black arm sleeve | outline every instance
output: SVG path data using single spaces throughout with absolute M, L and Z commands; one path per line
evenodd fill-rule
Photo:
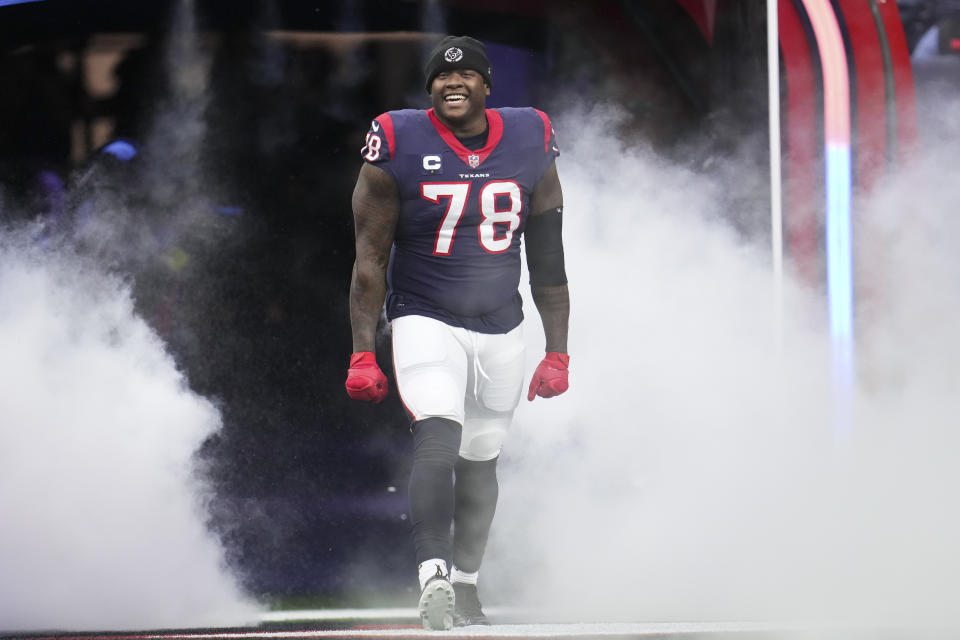
M 535 286 L 554 286 L 566 284 L 567 280 L 565 272 L 564 255 L 562 240 L 562 206 L 529 217 L 526 224 L 525 235 L 525 242 L 527 261 L 530 274 L 530 285 Z

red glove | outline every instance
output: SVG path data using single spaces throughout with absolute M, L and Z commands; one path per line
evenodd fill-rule
M 377 364 L 374 353 L 365 351 L 352 354 L 350 360 L 350 365 L 345 386 L 348 394 L 352 398 L 358 400 L 379 402 L 383 400 L 388 391 L 387 378 Z
M 548 352 L 535 371 L 528 391 L 528 401 L 531 401 L 538 395 L 544 398 L 549 398 L 563 393 L 569 388 L 568 377 L 569 354 L 556 352 Z

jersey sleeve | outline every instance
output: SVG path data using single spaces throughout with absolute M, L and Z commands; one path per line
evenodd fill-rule
M 536 109 L 534 109 L 542 122 L 543 126 L 544 152 L 547 158 L 547 165 L 560 155 L 560 151 L 557 141 L 556 134 L 549 117 L 546 113 Z
M 395 143 L 393 121 L 390 113 L 385 113 L 378 116 L 373 120 L 365 138 L 365 144 L 361 150 L 361 154 L 364 160 L 376 165 L 386 165 L 394 156 Z

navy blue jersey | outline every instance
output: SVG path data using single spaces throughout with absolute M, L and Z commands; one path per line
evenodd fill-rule
M 429 316 L 451 325 L 485 333 L 505 333 L 518 326 L 523 318 L 519 285 L 521 265 L 520 248 L 532 190 L 559 152 L 548 115 L 531 108 L 487 109 L 488 135 L 484 148 L 473 150 L 466 148 L 431 110 L 399 110 L 382 114 L 372 122 L 362 153 L 365 160 L 387 171 L 398 185 L 400 210 L 388 272 L 387 319 L 413 314 Z

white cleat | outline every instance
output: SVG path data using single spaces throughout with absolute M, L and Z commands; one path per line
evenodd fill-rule
M 455 592 L 447 577 L 439 573 L 433 577 L 426 584 L 420 597 L 418 610 L 425 630 L 448 630 L 453 628 L 453 618 L 455 607 Z

